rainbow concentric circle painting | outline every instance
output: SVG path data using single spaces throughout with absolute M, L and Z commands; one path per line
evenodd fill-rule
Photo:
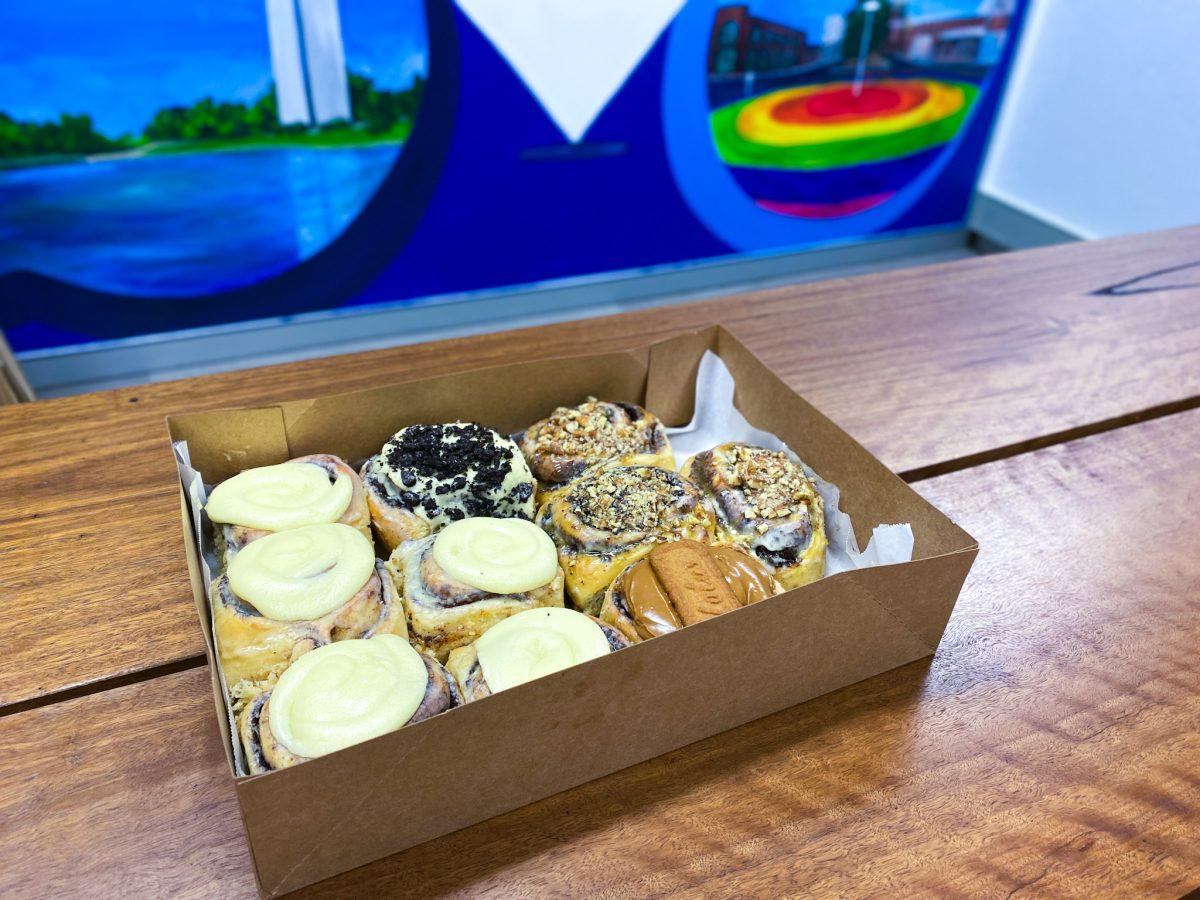
M 972 84 L 918 78 L 905 80 L 888 79 L 862 84 L 838 82 L 779 90 L 721 107 L 712 116 L 713 136 L 722 160 L 728 165 L 741 187 L 765 210 L 805 218 L 827 218 L 853 214 L 885 202 L 922 167 L 928 156 L 954 138 L 979 92 Z
M 973 180 L 997 104 L 999 83 L 1013 51 L 1009 34 L 1019 27 L 1021 4 L 1010 0 L 690 0 L 671 28 L 665 69 L 664 132 L 673 174 L 692 210 L 711 230 L 732 245 L 749 252 L 851 239 L 962 219 L 962 191 Z

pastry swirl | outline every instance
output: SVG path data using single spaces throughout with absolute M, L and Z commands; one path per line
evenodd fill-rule
M 684 465 L 683 474 L 697 483 L 716 511 L 719 539 L 740 545 L 770 566 L 786 589 L 791 589 L 823 577 L 827 542 L 824 524 L 823 500 L 801 466 L 790 459 L 786 453 L 740 443 L 726 443 L 694 456 Z
M 326 454 L 315 454 L 296 458 L 278 465 L 248 469 L 217 485 L 208 496 L 204 509 L 215 526 L 218 549 L 225 565 L 246 545 L 271 533 L 316 524 L 339 523 L 351 526 L 370 539 L 370 516 L 363 484 L 357 473 L 338 457 Z
M 229 570 L 213 582 L 211 599 L 218 656 L 231 696 L 239 706 L 245 699 L 271 687 L 286 668 L 308 651 L 331 642 L 388 633 L 407 636 L 403 609 L 382 562 L 375 560 L 368 541 L 347 526 L 336 524 L 299 529 L 296 533 L 280 533 L 263 538 L 234 559 Z M 290 554 L 286 550 L 304 546 L 295 542 L 315 530 L 314 540 L 341 529 L 335 540 L 326 542 L 317 567 L 303 555 L 290 557 L 298 574 L 310 576 L 288 579 L 284 570 Z M 276 542 L 289 545 L 273 560 L 265 594 L 254 593 L 263 587 L 255 577 L 255 558 L 246 554 L 255 546 L 267 547 L 267 557 Z M 341 577 L 337 548 L 353 547 L 355 541 L 360 543 L 345 566 L 348 577 Z M 253 584 L 252 594 L 269 612 L 239 593 L 239 584 Z M 288 591 L 297 594 L 296 607 L 289 609 Z M 369 557 L 364 570 L 360 551 Z M 242 569 L 252 569 L 248 579 Z M 363 575 L 357 586 L 355 573 Z
M 522 591 L 492 591 L 452 576 L 439 561 L 437 550 L 444 533 L 474 520 L 465 520 L 449 527 L 446 532 L 401 544 L 393 553 L 386 566 L 397 592 L 401 596 L 413 644 L 444 661 L 452 650 L 475 640 L 498 622 L 518 612 L 539 607 L 562 607 L 564 575 L 556 560 L 550 540 L 531 523 L 518 524 L 534 531 L 548 546 L 551 566 L 540 574 L 550 573 L 546 582 Z
M 457 422 L 439 425 L 411 425 L 396 433 L 377 455 L 367 460 L 362 471 L 373 528 L 389 553 L 406 540 L 422 538 L 453 522 L 469 517 L 533 518 L 535 481 L 514 441 L 478 424 Z
M 649 556 L 629 566 L 618 575 L 606 592 L 599 616 L 601 621 L 616 628 L 631 641 L 636 642 L 669 633 L 710 615 L 699 605 L 685 603 L 690 598 L 678 596 L 678 586 L 664 582 L 653 563 L 657 547 Z M 738 546 L 726 544 L 707 546 L 692 544 L 696 552 L 705 552 L 711 557 L 718 575 L 730 588 L 729 598 L 739 607 L 757 602 L 782 592 L 783 588 L 767 565 Z M 691 542 L 680 542 L 666 546 L 677 547 Z
M 699 488 L 672 470 L 647 466 L 622 466 L 609 468 L 595 467 L 571 482 L 561 491 L 556 491 L 539 511 L 538 522 L 550 535 L 559 549 L 559 559 L 564 571 L 567 594 L 576 608 L 592 615 L 598 614 L 605 590 L 620 570 L 648 554 L 655 544 L 683 538 L 710 543 L 715 523 L 712 511 L 703 503 Z
M 251 775 L 285 768 L 423 720 L 462 703 L 456 683 L 434 658 L 415 650 L 399 636 L 381 635 L 370 640 L 353 640 L 318 648 L 286 672 L 274 689 L 258 695 L 238 714 L 237 725 Z
M 519 438 L 520 446 L 542 493 L 574 479 L 594 464 L 606 462 L 616 465 L 644 465 L 675 469 L 674 455 L 662 421 L 637 404 L 601 401 L 589 396 L 586 401 L 573 407 L 558 407 L 546 418 L 529 427 Z
M 451 651 L 446 667 L 458 684 L 464 703 L 480 699 L 493 693 L 583 661 L 630 646 L 630 642 L 621 632 L 600 620 L 569 610 L 548 609 L 520 613 L 505 621 L 502 628 L 488 633 L 499 640 L 492 641 L 487 638 Z

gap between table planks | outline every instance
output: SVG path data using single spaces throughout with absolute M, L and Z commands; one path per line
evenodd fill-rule
M 9 626 L 0 636 L 0 715 L 198 662 L 202 651 L 180 544 L 175 476 L 161 418 L 172 411 L 274 402 L 506 362 L 516 354 L 541 357 L 613 349 L 715 321 L 726 324 L 795 388 L 896 470 L 922 477 L 1200 403 L 1200 288 L 1185 266 L 1200 259 L 1200 227 L 818 283 L 612 317 L 123 389 L 0 410 L 0 560 Z
M 568 885 L 574 895 L 602 897 L 921 894 L 1006 898 L 1029 887 L 1053 896 L 1179 895 L 1200 882 L 1200 675 L 1193 660 L 1200 633 L 1200 495 L 1193 461 L 1200 438 L 1200 411 L 1191 411 L 943 476 L 917 485 L 920 491 L 978 538 L 983 548 L 934 660 L 912 664 L 313 886 L 296 897 L 362 897 L 417 890 L 424 896 L 544 896 Z M 0 790 L 0 896 L 110 894 L 233 898 L 257 895 L 231 781 L 217 735 L 207 673 L 198 668 L 0 719 L 0 745 L 7 750 Z

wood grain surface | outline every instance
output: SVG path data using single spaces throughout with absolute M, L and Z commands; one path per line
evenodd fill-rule
M 918 488 L 981 541 L 981 553 L 934 661 L 910 665 L 314 886 L 295 896 L 343 898 L 388 895 L 517 897 L 800 896 L 1178 896 L 1200 883 L 1200 673 L 1194 658 L 1200 635 L 1200 486 L 1193 461 L 1200 442 L 1200 410 L 1169 416 L 925 481 Z M 1 718 L 0 896 L 83 895 L 253 897 L 255 887 L 203 669 L 196 669 Z
M 1200 284 L 1182 266 L 1200 260 L 1200 227 L 839 280 L 601 319 L 297 363 L 0 409 L 0 562 L 8 627 L 0 632 L 0 706 L 25 706 L 45 695 L 170 668 L 202 652 L 180 546 L 174 472 L 162 418 L 169 413 L 308 397 L 510 361 L 613 349 L 715 321 L 726 324 L 794 387 L 898 472 L 980 460 L 1013 446 L 1130 417 L 1149 409 L 1194 402 L 1200 391 Z

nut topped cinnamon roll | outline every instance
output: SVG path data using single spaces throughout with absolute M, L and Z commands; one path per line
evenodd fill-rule
M 407 635 L 402 607 L 382 563 L 376 560 L 371 542 L 349 526 L 336 523 L 293 529 L 269 535 L 246 546 L 233 558 L 226 573 L 213 582 L 211 599 L 218 656 L 234 705 L 272 686 L 289 665 L 313 649 L 332 642 L 389 633 Z
M 386 566 L 402 599 L 413 643 L 444 661 L 452 650 L 474 641 L 496 623 L 520 611 L 540 607 L 563 607 L 563 577 L 553 542 L 536 524 L 520 519 L 470 518 L 452 523 L 437 534 L 399 545 Z
M 648 554 L 655 544 L 684 538 L 710 543 L 715 525 L 713 513 L 703 502 L 699 488 L 672 470 L 647 466 L 624 466 L 609 468 L 595 467 L 552 495 L 538 513 L 538 523 L 545 528 L 559 549 L 559 558 L 565 573 L 567 594 L 576 608 L 592 615 L 598 613 L 606 587 L 623 568 Z
M 610 461 L 618 465 L 646 465 L 674 469 L 674 457 L 662 421 L 637 404 L 601 401 L 589 396 L 585 402 L 573 407 L 558 407 L 547 418 L 529 427 L 520 437 L 520 446 L 541 491 L 548 491 L 578 476 L 593 464 Z
M 592 617 L 568 609 L 546 609 L 521 612 L 503 621 L 475 643 L 453 650 L 446 667 L 458 683 L 464 702 L 469 702 L 629 646 L 629 641 L 616 629 Z
M 425 537 L 454 521 L 469 517 L 532 518 L 535 511 L 533 476 L 514 441 L 478 424 L 458 422 L 438 425 L 413 425 L 400 430 L 385 444 L 380 453 L 367 461 L 362 470 L 372 524 L 389 553 L 404 541 Z
M 823 577 L 827 543 L 825 531 L 823 500 L 801 466 L 790 459 L 786 453 L 739 443 L 726 443 L 694 456 L 684 465 L 683 474 L 695 482 L 711 501 L 717 513 L 719 538 L 742 546 L 772 567 L 784 587 L 790 589 Z
M 217 485 L 209 495 L 204 508 L 210 520 L 217 525 L 217 543 L 225 564 L 245 545 L 268 534 L 304 526 L 337 522 L 353 527 L 370 538 L 370 519 L 365 491 L 358 475 L 340 458 L 326 454 L 314 454 L 293 459 L 281 464 L 248 469 Z
M 462 703 L 456 685 L 440 664 L 395 635 L 381 635 L 370 640 L 352 640 L 324 646 L 307 654 L 281 675 L 275 688 L 254 698 L 238 716 L 237 725 L 251 774 L 286 768 L 390 732 L 437 714 Z

